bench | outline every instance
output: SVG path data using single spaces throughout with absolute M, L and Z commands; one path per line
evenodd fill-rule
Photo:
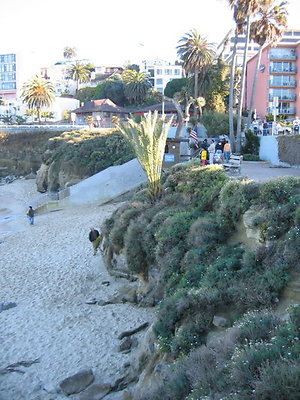
M 230 158 L 228 162 L 225 161 L 223 164 L 224 169 L 230 171 L 232 170 L 239 173 L 241 172 L 241 164 L 244 156 L 230 155 Z

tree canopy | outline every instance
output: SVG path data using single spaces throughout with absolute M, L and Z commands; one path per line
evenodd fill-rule
M 21 96 L 24 103 L 26 103 L 29 109 L 36 109 L 38 117 L 39 123 L 41 120 L 41 113 L 43 107 L 50 107 L 54 100 L 55 87 L 51 82 L 36 75 L 34 78 L 26 82 L 23 86 L 23 90 Z

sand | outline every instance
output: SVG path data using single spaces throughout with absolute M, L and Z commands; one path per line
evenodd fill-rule
M 18 216 L 9 220 L 0 234 L 0 302 L 16 302 L 16 307 L 0 312 L 0 370 L 16 362 L 38 360 L 38 362 L 28 367 L 19 367 L 22 373 L 12 372 L 0 375 L 0 400 L 53 400 L 66 398 L 63 394 L 54 392 L 60 381 L 86 367 L 92 368 L 97 381 L 99 379 L 110 382 L 123 375 L 125 362 L 130 362 L 130 355 L 118 352 L 119 341 L 116 337 L 123 331 L 135 328 L 146 321 L 151 323 L 155 317 L 155 308 L 144 309 L 130 304 L 116 304 L 104 306 L 85 304 L 90 299 L 106 300 L 110 296 L 117 293 L 119 287 L 127 282 L 123 279 L 112 278 L 107 272 L 99 253 L 94 257 L 88 235 L 90 226 L 100 227 L 102 221 L 120 205 L 112 204 L 101 206 L 65 206 L 57 211 L 45 212 L 37 215 L 33 226 L 29 225 L 25 215 L 31 198 L 37 195 L 34 181 L 17 180 L 8 185 L 0 186 L 0 203 L 1 215 Z M 103 285 L 102 281 L 110 281 L 110 286 Z

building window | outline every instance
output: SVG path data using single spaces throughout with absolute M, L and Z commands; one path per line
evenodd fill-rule
M 162 75 L 162 69 L 157 69 L 156 72 L 157 75 Z
M 172 70 L 170 69 L 165 69 L 165 75 L 171 75 L 172 74 Z
M 16 83 L 14 82 L 3 82 L 1 86 L 2 88 L 2 90 L 9 90 L 16 89 Z
M 174 71 L 174 75 L 180 75 L 180 69 L 175 69 Z
M 158 85 L 162 85 L 163 84 L 163 80 L 160 78 L 158 79 L 156 79 L 156 84 Z

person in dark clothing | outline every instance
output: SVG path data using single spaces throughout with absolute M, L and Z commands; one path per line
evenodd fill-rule
M 208 139 L 204 139 L 200 146 L 202 149 L 207 150 L 209 146 L 207 140 Z
M 94 252 L 93 255 L 96 255 L 97 251 L 98 248 L 103 238 L 102 234 L 101 236 L 98 230 L 92 227 L 90 229 L 89 235 L 89 239 L 92 244 Z
M 35 212 L 32 207 L 33 206 L 29 206 L 29 208 L 27 214 L 30 225 L 33 225 L 34 223 L 34 216 Z
M 222 140 L 218 140 L 215 146 L 215 151 L 220 150 L 223 154 L 223 149 L 224 147 L 221 141 Z

